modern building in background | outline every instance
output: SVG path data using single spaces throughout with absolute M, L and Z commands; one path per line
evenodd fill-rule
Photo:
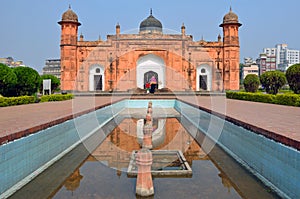
M 266 51 L 267 53 L 263 53 L 259 55 L 259 57 L 256 61 L 257 66 L 258 64 L 259 70 L 259 75 L 260 75 L 267 71 L 275 71 L 276 69 L 276 54 L 269 53 L 267 52 L 271 52 L 270 51 Z
M 9 57 L 5 58 L 0 58 L 0 63 L 4 64 L 12 68 L 18 67 L 21 66 L 26 66 L 22 63 L 24 62 L 19 60 L 17 61 L 15 61 L 12 57 Z
M 245 57 L 244 60 L 244 65 L 248 66 L 254 63 L 257 63 L 252 59 L 254 58 L 249 57 Z
M 249 74 L 253 74 L 259 76 L 259 68 L 257 64 L 255 63 L 252 64 L 247 66 L 245 66 L 243 68 L 243 79 L 245 79 L 245 77 Z
M 242 70 L 242 79 L 246 79 L 244 78 L 249 74 L 254 74 L 258 76 L 259 76 L 259 67 L 257 63 L 251 58 L 250 57 L 246 57 L 245 59 L 244 57 L 244 62 Z
M 45 67 L 43 67 L 42 74 L 44 75 L 46 74 L 53 75 L 60 79 L 61 77 L 61 70 L 60 59 L 49 59 L 45 61 Z
M 223 36 L 216 34 L 216 41 L 206 41 L 202 39 L 198 41 L 193 41 L 193 35 L 186 35 L 186 27 L 182 24 L 181 29 L 181 33 L 169 34 L 164 33 L 162 23 L 154 17 L 151 10 L 150 15 L 140 23 L 139 30 L 134 34 L 122 34 L 120 24 L 116 24 L 115 34 L 107 36 L 106 40 L 97 39 L 93 41 L 86 41 L 82 34 L 78 37 L 78 29 L 81 24 L 78 20 L 78 16 L 69 8 L 62 16 L 61 21 L 58 22 L 61 27 L 60 49 L 61 53 L 61 89 L 65 91 L 73 90 L 80 91 L 111 91 L 115 90 L 122 91 L 139 88 L 143 89 L 152 76 L 156 77 L 158 84 L 158 89 L 165 88 L 174 91 L 179 91 L 192 90 L 199 91 L 204 90 L 208 91 L 223 90 L 239 90 L 239 65 L 240 59 L 239 28 L 242 24 L 239 23 L 238 16 L 231 9 L 223 18 L 223 22 L 218 26 L 222 28 Z
M 298 50 L 294 50 L 288 49 L 288 45 L 286 44 L 280 44 L 276 45 L 276 68 L 281 71 L 286 71 L 288 67 L 295 64 L 300 63 L 299 59 L 299 55 L 300 51 Z
M 300 51 L 298 50 L 294 50 L 288 49 L 288 45 L 286 44 L 278 44 L 273 48 L 264 48 L 262 53 L 257 60 L 257 63 L 260 69 L 260 74 L 261 74 L 267 71 L 279 70 L 285 72 L 288 68 L 290 66 L 295 64 L 300 63 L 299 57 L 300 55 Z

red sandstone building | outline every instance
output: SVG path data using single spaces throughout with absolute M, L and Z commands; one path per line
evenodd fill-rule
M 208 90 L 206 91 L 231 90 L 239 90 L 239 63 L 240 51 L 238 30 L 241 25 L 238 20 L 238 16 L 230 10 L 223 18 L 223 23 L 219 25 L 223 30 L 223 38 L 219 35 L 216 41 L 194 41 L 192 35 L 186 35 L 184 25 L 181 26 L 181 33 L 173 34 L 164 34 L 163 30 L 162 23 L 153 16 L 151 11 L 150 16 L 140 23 L 138 34 L 122 34 L 120 25 L 116 24 L 116 31 L 114 35 L 107 35 L 106 41 L 99 40 L 93 41 L 85 41 L 83 35 L 78 38 L 78 27 L 81 25 L 78 20 L 78 16 L 69 8 L 62 16 L 62 20 L 58 22 L 61 26 L 61 40 L 60 44 L 61 52 L 61 89 L 67 91 L 126 91 L 130 89 L 141 88 L 143 89 L 145 85 L 154 74 L 158 82 L 157 89 L 166 89 L 174 91 L 182 91 L 191 89 L 195 91 Z

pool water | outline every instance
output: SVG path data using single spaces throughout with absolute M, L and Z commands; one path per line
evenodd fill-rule
M 129 164 L 132 151 L 140 149 L 140 144 L 137 138 L 137 125 L 138 119 L 130 118 L 124 118 L 121 122 L 117 124 L 112 121 L 102 129 L 111 132 L 106 138 L 91 154 L 85 149 L 84 145 L 80 145 L 20 190 L 10 197 L 13 198 L 54 198 L 58 199 L 69 198 L 136 198 L 135 192 L 136 178 L 129 178 L 126 173 Z M 207 154 L 202 150 L 200 145 L 190 135 L 186 130 L 186 124 L 181 124 L 179 119 L 175 118 L 164 118 L 166 121 L 162 139 L 155 146 L 154 150 L 180 150 L 191 167 L 193 172 L 191 177 L 166 177 L 162 178 L 156 177 L 153 178 L 154 189 L 155 193 L 153 198 L 226 198 L 230 199 L 239 198 L 280 198 L 267 187 L 263 185 L 260 181 L 217 146 Z M 170 162 L 176 163 L 176 159 Z

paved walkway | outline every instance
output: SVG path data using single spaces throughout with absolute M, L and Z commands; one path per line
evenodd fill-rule
M 300 107 L 293 107 L 261 103 L 233 100 L 220 96 L 208 97 L 210 96 L 176 96 L 180 99 L 200 107 L 227 117 L 228 120 L 235 122 L 247 128 L 257 131 L 274 139 L 294 147 L 300 150 Z M 76 97 L 75 99 L 61 102 L 51 102 L 0 108 L 0 144 L 2 144 L 15 139 L 32 133 L 72 118 L 75 115 L 95 110 L 95 107 L 99 107 L 107 105 L 111 103 L 129 97 L 123 96 L 111 96 L 86 97 Z M 137 96 L 134 98 L 145 98 L 149 99 L 162 98 L 175 98 L 172 96 L 155 96 Z

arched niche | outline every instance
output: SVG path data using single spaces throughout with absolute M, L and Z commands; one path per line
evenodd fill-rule
M 89 66 L 89 91 L 104 91 L 105 87 L 105 82 L 104 67 L 97 64 L 96 64 Z
M 207 64 L 203 64 L 197 67 L 196 85 L 196 90 L 199 91 L 203 90 L 207 91 L 211 91 L 212 89 L 212 71 L 211 66 L 210 66 Z

